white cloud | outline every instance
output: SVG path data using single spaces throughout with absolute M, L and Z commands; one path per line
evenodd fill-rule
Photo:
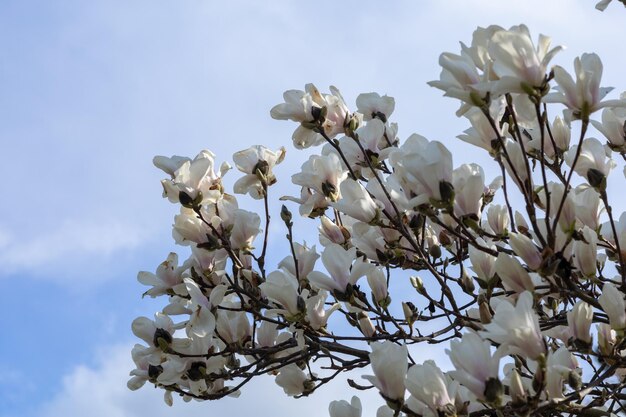
M 187 417 L 205 417 L 209 415 L 254 415 L 260 417 L 290 417 L 294 415 L 301 417 L 318 417 L 326 415 L 329 402 L 336 399 L 349 399 L 355 394 L 360 396 L 364 407 L 364 415 L 373 415 L 383 401 L 372 391 L 361 393 L 355 392 L 347 386 L 344 379 L 329 384 L 310 397 L 296 400 L 286 396 L 270 377 L 257 378 L 247 385 L 239 398 L 226 398 L 221 400 L 201 403 L 197 402 L 186 403 L 175 396 L 173 409 L 164 404 L 162 396 L 163 391 L 155 389 L 148 384 L 136 392 L 129 391 L 126 385 L 129 371 L 133 368 L 130 352 L 131 345 L 120 344 L 101 349 L 95 367 L 80 365 L 63 377 L 60 391 L 56 397 L 42 406 L 37 415 L 44 417 L 86 416 L 95 417 L 170 417 L 174 415 L 183 415 Z M 358 382 L 360 374 L 365 372 L 360 372 L 354 377 Z
M 78 219 L 64 221 L 51 230 L 45 231 L 37 235 L 19 236 L 16 232 L 11 233 L 0 229 L 0 276 L 18 272 L 25 271 L 37 274 L 44 271 L 51 271 L 50 266 L 70 263 L 103 260 L 120 251 L 132 249 L 138 246 L 142 239 L 142 234 L 135 226 L 124 224 L 117 220 L 110 220 L 96 219 L 92 220 Z
M 330 401 L 340 399 L 349 400 L 354 394 L 361 398 L 364 409 L 363 415 L 374 415 L 377 408 L 384 403 L 374 390 L 364 392 L 351 389 L 346 382 L 346 376 L 339 377 L 319 390 L 309 397 L 298 399 L 288 398 L 269 376 L 257 378 L 244 387 L 240 398 L 226 398 L 216 401 L 187 403 L 175 396 L 173 408 L 168 407 L 163 401 L 163 390 L 155 389 L 149 384 L 134 393 L 126 387 L 129 371 L 135 367 L 130 356 L 131 344 L 117 344 L 103 348 L 98 352 L 95 366 L 78 365 L 68 374 L 62 378 L 61 387 L 57 395 L 51 400 L 43 404 L 36 414 L 42 417 L 86 416 L 95 417 L 170 417 L 174 415 L 183 415 L 187 417 L 205 417 L 209 415 L 254 415 L 258 417 L 290 417 L 294 415 L 301 417 L 318 417 L 327 415 L 327 408 Z M 431 346 L 421 345 L 411 348 L 411 354 L 420 363 L 427 357 L 435 360 L 444 369 L 450 369 L 448 357 L 442 355 L 439 348 L 434 353 Z M 358 383 L 367 384 L 360 376 L 364 374 L 372 374 L 370 369 L 356 371 L 348 376 Z

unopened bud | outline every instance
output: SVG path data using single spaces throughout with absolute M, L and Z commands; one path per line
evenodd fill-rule
M 429 254 L 435 259 L 437 259 L 441 257 L 442 253 L 440 245 L 434 244 L 429 247 Z
M 413 323 L 414 323 L 417 318 L 417 310 L 413 303 L 409 302 L 402 302 L 402 307 L 404 315 L 406 320 L 410 327 Z
M 513 406 L 519 406 L 525 404 L 526 400 L 526 393 L 520 376 L 517 370 L 513 368 L 510 378 L 509 393 L 513 401 Z
M 284 205 L 282 205 L 280 215 L 281 218 L 288 226 L 291 222 L 292 218 L 292 214 L 288 208 Z
M 484 301 L 479 304 L 479 313 L 480 319 L 482 324 L 487 324 L 491 323 L 493 315 L 491 313 L 489 305 L 486 301 Z
M 420 293 L 424 293 L 424 286 L 423 282 L 421 278 L 416 276 L 411 276 L 410 279 L 411 285 Z
M 360 311 L 357 316 L 358 318 L 358 326 L 361 331 L 365 337 L 371 337 L 375 335 L 376 331 L 374 325 L 368 315 Z
M 464 292 L 471 295 L 474 292 L 475 288 L 474 280 L 469 276 L 464 268 L 462 272 L 461 280 L 460 281 L 460 285 Z

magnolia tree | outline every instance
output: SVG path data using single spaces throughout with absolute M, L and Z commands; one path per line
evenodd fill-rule
M 288 396 L 308 396 L 342 373 L 349 372 L 348 385 L 358 392 L 378 393 L 382 399 L 377 416 L 605 416 L 626 414 L 626 214 L 614 213 L 606 184 L 619 159 L 626 159 L 626 99 L 604 99 L 612 88 L 601 87 L 602 63 L 596 54 L 584 54 L 574 60 L 573 71 L 550 63 L 561 47 L 551 48 L 549 38 L 541 34 L 536 43 L 524 24 L 507 29 L 497 26 L 476 29 L 470 45 L 461 44 L 461 52 L 440 54 L 441 77 L 428 83 L 461 103 L 457 116 L 466 118 L 470 127 L 458 138 L 489 154 L 494 164 L 487 172 L 477 164 L 454 165 L 452 152 L 442 143 L 416 134 L 400 140 L 393 118 L 394 98 L 373 93 L 358 95 L 355 108 L 348 105 L 335 87 L 323 94 L 311 84 L 284 93 L 284 102 L 271 109 L 272 118 L 295 121 L 294 148 L 319 148 L 290 179 L 302 189 L 299 196 L 280 197 L 287 202 L 279 213 L 269 213 L 275 166 L 283 161 L 286 149 L 273 150 L 257 145 L 233 154 L 237 175 L 234 192 L 259 201 L 261 215 L 240 208 L 236 197 L 225 190 L 221 180 L 231 166 L 223 162 L 218 170 L 214 154 L 206 149 L 194 158 L 157 156 L 153 162 L 169 176 L 162 181 L 165 197 L 181 208 L 172 228 L 176 243 L 191 248 L 191 256 L 182 263 L 174 252 L 153 272 L 139 272 L 139 282 L 150 287 L 144 295 L 167 298 L 168 305 L 152 319 L 140 316 L 132 324 L 133 333 L 144 341 L 131 351 L 136 367 L 127 386 L 136 390 L 147 382 L 163 389 L 168 405 L 176 394 L 187 400 L 213 400 L 238 395 L 253 378 L 273 378 Z M 286 257 L 275 267 L 266 263 L 270 218 L 284 227 Z M 292 211 L 312 220 L 319 230 L 319 246 L 306 246 L 293 228 Z M 442 345 L 453 366 L 443 371 L 434 361 L 415 357 L 418 344 Z M 330 403 L 331 417 L 361 416 L 361 401 L 358 396 Z M 614 180 L 624 185 L 621 171 Z

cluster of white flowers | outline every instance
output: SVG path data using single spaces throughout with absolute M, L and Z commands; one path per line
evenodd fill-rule
M 285 158 L 285 148 L 274 151 L 258 145 L 234 154 L 234 165 L 244 175 L 236 181 L 233 192 L 264 201 L 264 216 L 239 208 L 237 199 L 225 191 L 221 179 L 230 167 L 226 163 L 215 173 L 215 155 L 203 150 L 196 158 L 156 157 L 153 163 L 171 177 L 163 181 L 164 197 L 181 206 L 172 230 L 176 243 L 191 247 L 191 255 L 181 266 L 174 252 L 152 273 L 140 272 L 139 281 L 150 287 L 144 295 L 168 297 L 168 305 L 152 319 L 140 317 L 131 324 L 134 334 L 145 342 L 132 349 L 136 367 L 127 386 L 134 390 L 149 382 L 165 390 L 166 403 L 177 393 L 184 399 L 214 399 L 236 394 L 253 377 L 271 375 L 288 396 L 309 395 L 340 373 L 370 366 L 374 374 L 363 376 L 371 385 L 352 382 L 352 387 L 377 390 L 384 400 L 377 416 L 614 415 L 626 412 L 626 214 L 615 217 L 607 193 L 607 179 L 617 164 L 612 155 L 626 156 L 626 99 L 604 100 L 610 89 L 601 87 L 602 63 L 596 54 L 584 54 L 574 62 L 574 75 L 549 63 L 561 47 L 550 48 L 550 38 L 540 35 L 536 45 L 524 24 L 507 29 L 497 26 L 476 29 L 470 46 L 463 45 L 459 54 L 442 53 L 440 79 L 429 83 L 462 103 L 458 113 L 472 126 L 458 137 L 491 155 L 495 169 L 486 170 L 475 164 L 454 165 L 453 156 L 445 144 L 414 134 L 401 141 L 393 117 L 394 99 L 374 93 L 360 94 L 352 110 L 334 86 L 324 95 L 310 83 L 303 90 L 289 90 L 271 112 L 273 118 L 298 122 L 292 141 L 297 149 L 323 145 L 291 179 L 302 189 L 299 196 L 281 198 L 295 204 L 300 214 L 318 223 L 320 248 L 297 242 L 290 210 L 284 205 L 279 216 L 286 230 L 288 255 L 274 268 L 266 264 L 269 189 L 277 180 L 272 169 Z M 416 343 L 446 344 L 453 369 L 444 371 L 432 360 L 416 361 L 410 351 Z M 330 417 L 361 417 L 359 397 L 330 403 Z M 586 136 L 593 125 L 607 140 Z M 601 121 L 590 119 L 603 109 Z M 512 201 L 523 201 L 516 211 Z

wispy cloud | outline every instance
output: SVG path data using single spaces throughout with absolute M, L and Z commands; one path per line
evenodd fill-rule
M 82 265 L 88 263 L 98 264 L 119 252 L 136 248 L 142 241 L 143 234 L 137 227 L 123 223 L 118 220 L 112 220 L 68 219 L 55 226 L 52 230 L 42 230 L 41 234 L 22 236 L 13 231 L 9 232 L 6 227 L 0 229 L 0 276 L 23 272 L 32 273 L 36 275 L 47 276 L 54 267 L 65 266 L 53 276 L 71 271 L 75 265 Z

